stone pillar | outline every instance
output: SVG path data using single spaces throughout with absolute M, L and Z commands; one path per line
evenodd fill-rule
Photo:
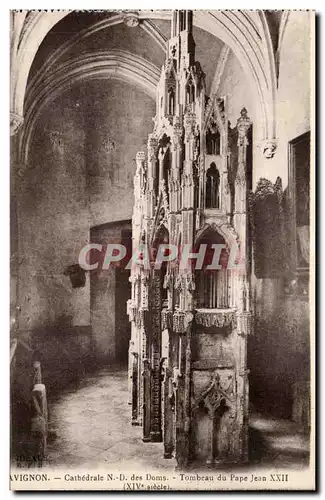
M 195 123 L 196 118 L 194 113 L 188 113 L 185 117 L 185 121 L 184 125 L 185 129 L 185 156 L 183 176 L 184 182 L 183 207 L 190 208 L 194 208 L 194 188 L 193 167 L 195 143 L 194 129 Z
M 33 383 L 34 385 L 38 384 L 42 384 L 41 367 L 41 363 L 38 361 L 34 361 L 33 365 L 34 369 L 34 378 Z
M 161 147 L 159 150 L 158 154 L 159 168 L 159 186 L 158 193 L 160 189 L 161 188 L 163 180 L 163 168 L 165 153 L 164 149 Z M 158 195 L 159 197 L 159 194 Z
M 139 204 L 143 190 L 146 175 L 145 160 L 145 153 L 143 152 L 137 152 L 136 157 L 136 172 L 134 178 L 134 191 L 135 205 Z
M 161 415 L 161 367 L 160 363 L 161 359 L 161 282 L 160 271 L 153 270 L 150 292 L 150 303 L 151 325 L 151 334 L 149 352 L 151 364 L 150 413 L 150 435 L 151 441 L 158 442 L 162 442 Z
M 150 433 L 151 427 L 151 407 L 150 403 L 151 393 L 151 369 L 149 360 L 146 357 L 143 361 L 143 370 L 142 374 L 143 378 L 143 438 L 142 438 L 145 443 L 151 441 L 151 437 Z
M 248 458 L 248 433 L 249 391 L 247 361 L 247 336 L 250 332 L 250 289 L 249 282 L 250 278 L 248 274 L 249 266 L 247 260 L 249 257 L 247 235 L 247 183 L 246 176 L 247 150 L 248 142 L 247 135 L 248 131 L 251 126 L 251 121 L 247 114 L 247 110 L 243 107 L 240 117 L 237 122 L 238 140 L 238 167 L 235 182 L 235 208 L 234 221 L 235 229 L 239 237 L 240 251 L 240 258 L 242 261 L 242 268 L 237 273 L 238 275 L 234 285 L 236 287 L 237 325 L 237 341 L 236 345 L 237 355 L 237 372 L 236 376 L 238 393 L 237 398 L 237 423 L 236 427 L 238 434 L 238 459 L 245 462 Z
M 150 134 L 148 141 L 148 168 L 147 173 L 148 177 L 147 196 L 146 216 L 149 218 L 153 217 L 155 204 L 156 202 L 156 197 L 154 191 L 155 166 L 156 164 L 156 153 L 158 145 L 158 141 L 154 134 Z
M 129 313 L 132 320 L 132 336 L 129 351 L 129 374 L 131 378 L 131 393 L 132 415 L 132 425 L 140 425 L 141 419 L 141 403 L 139 395 L 139 386 L 141 374 L 141 336 L 140 313 L 140 307 L 139 298 L 141 287 L 140 277 L 138 273 L 133 276 L 132 282 L 133 292 L 133 298 L 129 307 Z
M 15 136 L 21 127 L 24 121 L 24 118 L 16 113 L 12 112 L 10 112 L 10 134 L 11 136 Z
M 166 358 L 164 359 L 163 368 L 163 407 L 164 439 L 164 459 L 172 458 L 174 449 L 174 416 L 175 412 L 174 403 L 174 396 L 172 383 L 172 379 L 174 363 L 174 337 L 172 333 L 172 308 L 162 310 L 162 331 L 168 332 L 167 339 L 168 344 L 165 353 Z
M 10 324 L 11 334 L 14 336 L 19 329 L 19 262 L 19 218 L 18 214 L 19 206 L 17 194 L 19 188 L 17 185 L 25 169 L 20 163 L 19 139 L 21 127 L 23 123 L 23 118 L 14 113 L 10 113 L 10 133 L 11 137 L 10 144 L 10 170 L 11 174 L 10 181 Z
M 139 358 L 139 353 L 135 350 L 131 353 L 132 355 L 132 411 L 132 425 L 140 425 L 139 418 L 139 397 L 138 386 Z
M 238 140 L 238 166 L 235 181 L 235 202 L 234 225 L 239 238 L 240 252 L 240 258 L 243 264 L 243 269 L 240 274 L 241 278 L 242 278 L 240 286 L 238 288 L 238 305 L 241 310 L 248 310 L 249 304 L 249 298 L 247 291 L 246 281 L 247 279 L 246 275 L 248 268 L 248 264 L 246 260 L 248 257 L 248 253 L 246 252 L 247 242 L 247 200 L 246 161 L 248 141 L 247 136 L 248 131 L 251 126 L 251 121 L 247 114 L 246 108 L 242 108 L 241 115 L 237 122 Z
M 173 328 L 179 339 L 179 354 L 177 367 L 174 368 L 174 380 L 176 419 L 175 438 L 177 466 L 181 469 L 187 468 L 190 457 L 190 444 L 191 416 L 191 367 L 192 335 L 192 326 L 193 314 L 190 312 L 180 311 L 174 314 L 173 323 Z
M 172 166 L 173 170 L 174 186 L 175 191 L 174 202 L 174 207 L 171 209 L 176 212 L 181 209 L 181 189 L 180 176 L 182 165 L 182 141 L 183 129 L 179 119 L 175 119 L 174 128 L 174 134 L 172 137 L 173 164 Z
M 47 402 L 46 393 L 46 389 L 44 384 L 35 384 L 32 393 L 32 406 L 31 429 L 31 439 L 33 448 L 32 452 L 41 456 L 43 458 L 46 453 L 48 423 Z

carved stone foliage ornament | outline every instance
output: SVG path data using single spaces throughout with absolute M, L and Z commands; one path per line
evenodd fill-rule
M 10 135 L 12 136 L 16 134 L 22 125 L 24 120 L 25 119 L 21 116 L 15 113 L 11 112 L 10 115 Z
M 189 140 L 192 136 L 194 133 L 194 127 L 196 119 L 196 117 L 195 113 L 188 111 L 184 117 L 185 135 L 186 140 Z
M 243 312 L 237 314 L 237 331 L 238 335 L 247 335 L 251 333 L 252 329 L 252 314 L 249 312 Z
M 147 180 L 147 170 L 145 160 L 146 160 L 146 156 L 144 152 L 141 151 L 136 153 L 136 162 L 137 166 L 135 178 L 139 178 L 140 186 L 141 193 L 144 194 L 146 188 Z
M 265 157 L 265 158 L 269 159 L 274 157 L 276 151 L 277 145 L 277 141 L 274 139 L 273 139 L 265 142 L 263 146 L 263 153 Z
M 151 159 L 155 157 L 156 152 L 158 145 L 158 141 L 157 137 L 153 134 L 149 134 L 148 141 L 148 153 L 149 159 Z
M 208 328 L 213 327 L 222 328 L 230 326 L 235 327 L 236 325 L 236 316 L 234 311 L 219 311 L 205 310 L 203 311 L 197 310 L 195 315 L 195 319 L 196 323 L 203 326 Z
M 179 121 L 179 119 L 176 119 L 173 126 L 173 133 L 171 138 L 172 142 L 172 145 L 174 149 L 182 145 L 183 128 Z
M 137 27 L 139 24 L 139 20 L 138 13 L 136 12 L 127 12 L 123 17 L 123 21 L 126 26 L 131 27 Z
M 167 329 L 172 329 L 173 323 L 173 311 L 168 309 L 163 309 L 161 315 L 162 326 L 162 330 Z
M 179 291 L 179 292 L 183 291 L 187 291 L 191 293 L 195 292 L 195 280 L 193 276 L 192 272 L 187 272 L 182 274 L 178 274 L 176 279 L 175 282 L 175 289 Z
M 192 322 L 193 318 L 193 314 L 189 312 L 177 311 L 176 311 L 173 316 L 173 330 L 177 333 L 185 333 L 190 323 Z
M 129 317 L 129 321 L 135 321 L 135 318 L 137 310 L 137 306 L 135 302 L 131 299 L 130 298 L 127 302 L 127 313 Z

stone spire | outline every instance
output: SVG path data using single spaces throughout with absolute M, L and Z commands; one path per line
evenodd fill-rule
M 171 33 L 171 37 L 168 43 L 167 59 L 175 59 L 177 63 L 177 69 L 179 69 L 181 64 L 187 67 L 193 66 L 195 59 L 195 45 L 192 32 L 193 30 L 193 12 L 189 10 L 175 10 L 172 14 Z

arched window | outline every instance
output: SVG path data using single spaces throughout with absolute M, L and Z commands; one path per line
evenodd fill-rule
M 168 93 L 168 114 L 170 115 L 174 115 L 175 111 L 175 93 L 173 88 L 169 88 Z
M 220 174 L 214 162 L 212 162 L 206 174 L 206 205 L 205 203 L 206 208 L 220 208 Z
M 218 264 L 222 268 L 218 269 L 211 269 L 214 257 L 215 247 L 212 245 L 219 244 L 225 245 L 225 241 L 219 234 L 211 230 L 205 234 L 196 246 L 195 251 L 198 251 L 201 244 L 206 244 L 206 249 L 204 262 L 202 268 L 195 271 L 195 300 L 196 308 L 206 308 L 210 309 L 225 308 L 229 308 L 229 293 L 227 267 L 228 254 L 224 248 L 221 252 Z
M 190 104 L 194 102 L 195 98 L 195 88 L 192 82 L 189 82 L 186 87 L 186 104 Z
M 218 129 L 214 128 L 213 130 L 208 130 L 206 134 L 206 150 L 207 154 L 212 155 L 220 155 L 220 134 Z
M 168 291 L 164 285 L 165 281 L 165 277 L 167 273 L 167 262 L 163 261 L 159 272 L 160 284 L 160 291 L 161 307 L 167 307 L 168 303 Z M 169 234 L 167 229 L 163 226 L 161 226 L 153 242 L 152 249 L 153 257 L 155 261 L 159 248 L 160 244 L 169 244 Z

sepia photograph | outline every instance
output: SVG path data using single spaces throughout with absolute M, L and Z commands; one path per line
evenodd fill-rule
M 10 490 L 193 491 L 310 491 L 315 490 L 315 90 L 315 10 L 199 10 L 10 10 Z

